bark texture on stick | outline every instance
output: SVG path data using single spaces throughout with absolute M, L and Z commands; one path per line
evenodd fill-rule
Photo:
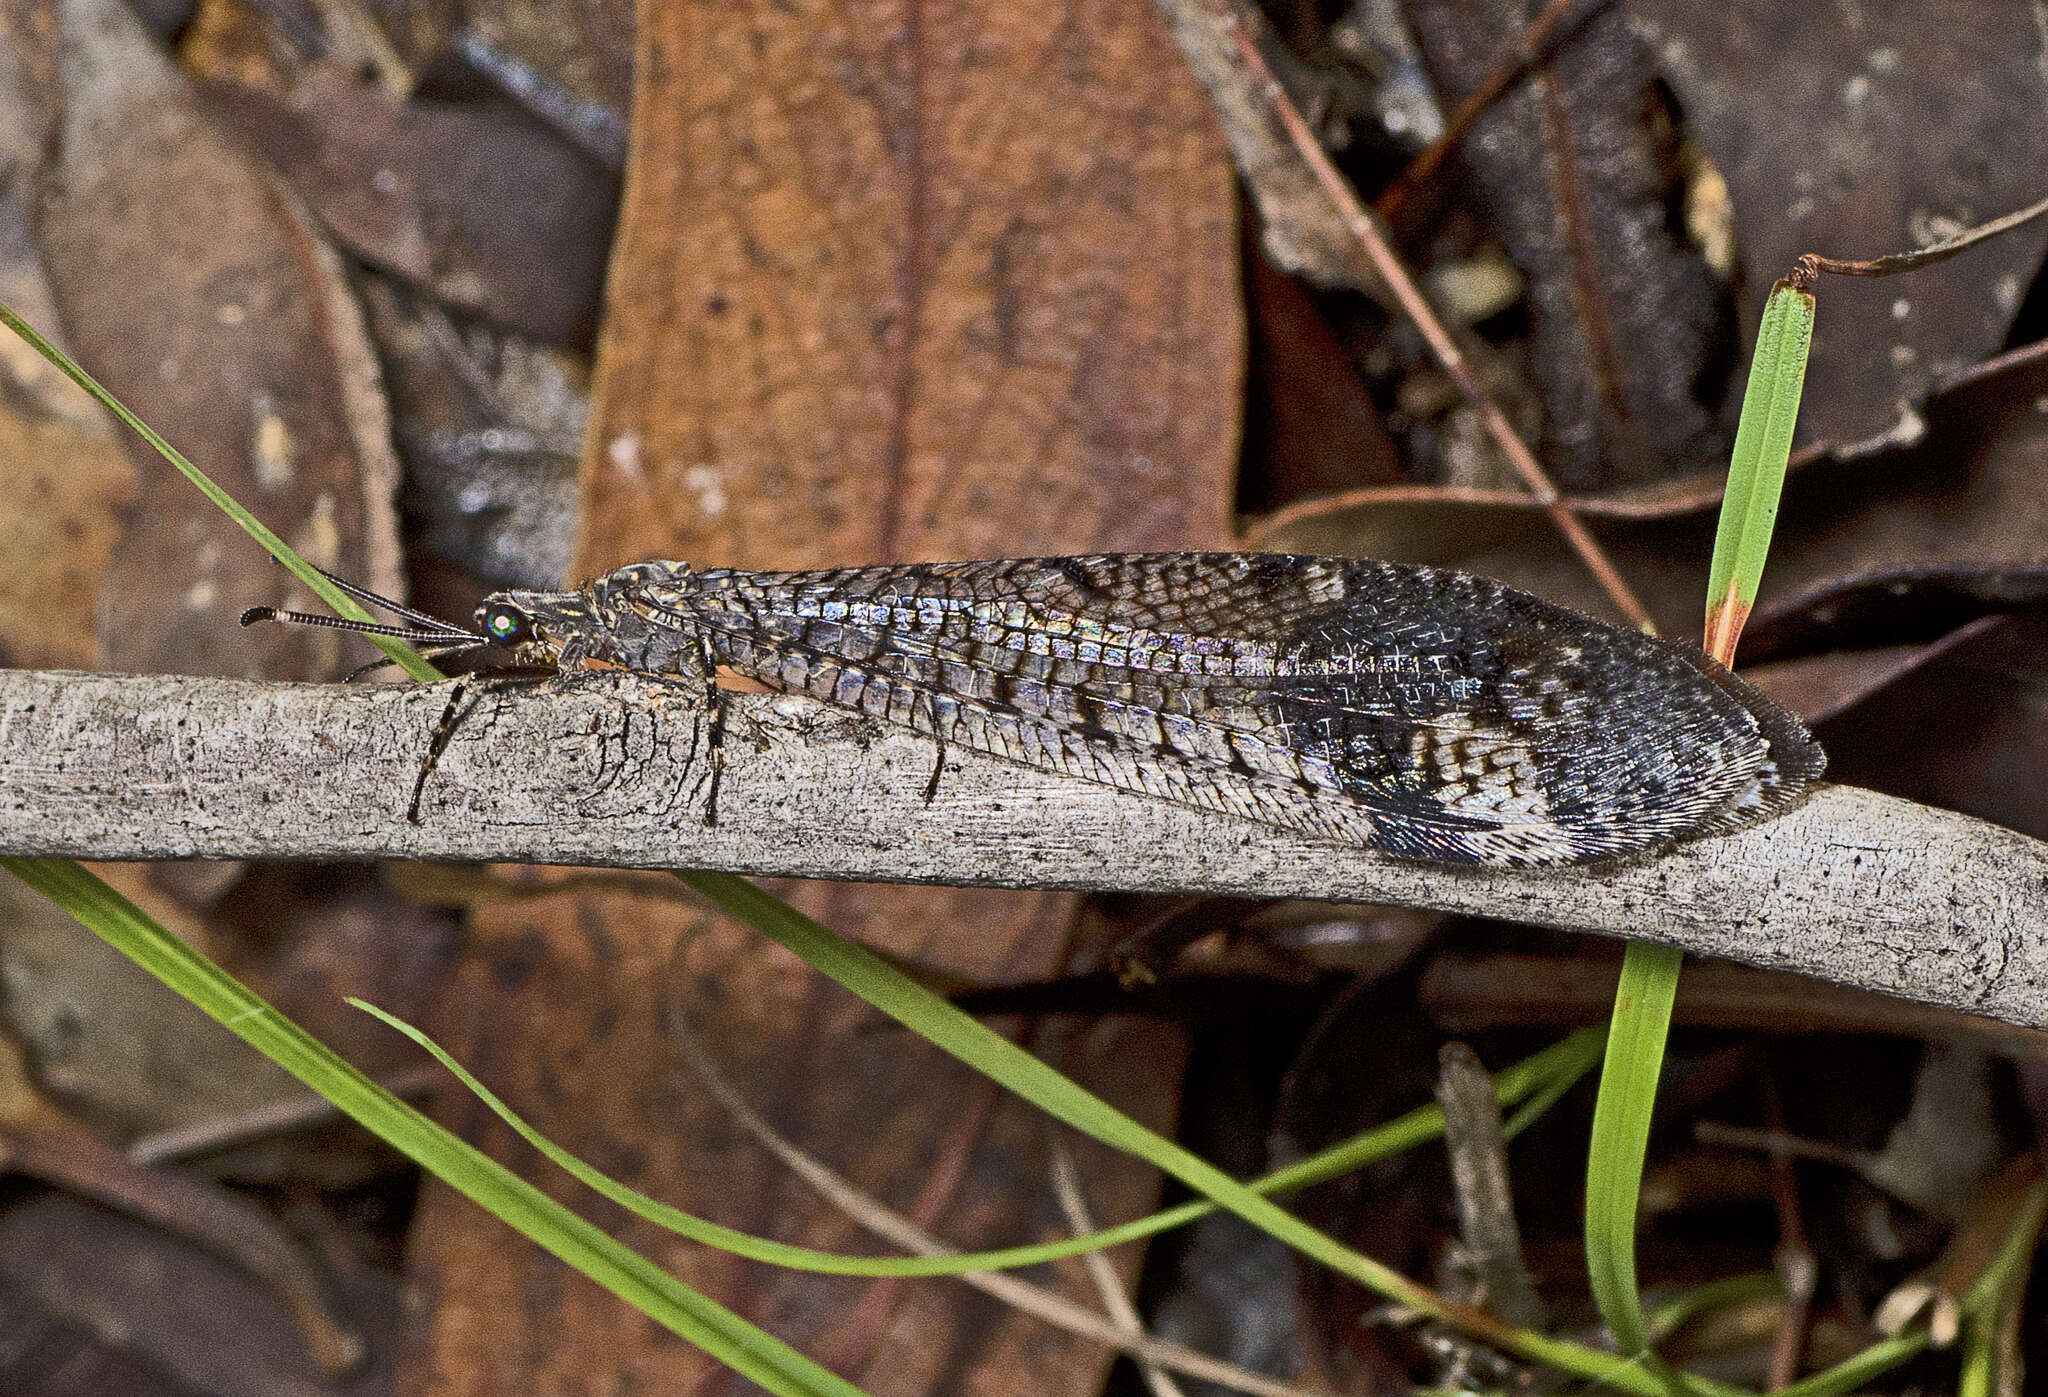
M 99 859 L 239 858 L 512 861 L 906 882 L 1280 895 L 1419 906 L 1663 942 L 1694 952 L 1803 973 L 2034 1027 L 2048 1025 L 2048 845 L 1988 823 L 1850 787 L 1826 787 L 1785 818 L 1610 871 L 1461 869 L 1418 864 L 1011 766 L 800 698 L 729 694 L 716 826 L 703 822 L 710 777 L 707 715 L 685 690 L 624 675 L 599 675 L 485 695 L 458 728 L 413 825 L 404 813 L 420 759 L 448 695 L 446 686 L 333 686 L 0 670 L 0 853 Z

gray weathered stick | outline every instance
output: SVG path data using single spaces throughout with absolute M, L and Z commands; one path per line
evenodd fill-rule
M 705 715 L 685 691 L 615 674 L 490 695 L 460 727 L 427 791 L 420 825 L 405 821 L 406 798 L 447 691 L 444 686 L 308 686 L 181 678 L 0 671 L 0 853 L 104 859 L 229 858 L 415 858 L 700 869 L 846 879 L 1300 896 L 1421 906 L 1665 942 L 1695 952 L 1799 972 L 2027 1025 L 2048 1026 L 2048 844 L 1966 817 L 1851 788 L 1828 787 L 1787 817 L 1612 872 L 1454 869 L 1411 863 L 1026 770 L 950 748 L 930 803 L 924 793 L 941 754 L 932 741 L 799 699 L 730 695 L 718 825 L 703 824 L 708 775 Z

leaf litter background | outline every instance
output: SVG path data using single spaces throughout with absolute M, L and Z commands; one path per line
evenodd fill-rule
M 1325 267 L 1275 267 L 1262 248 L 1315 247 L 1314 210 L 1244 203 L 1213 107 L 1148 3 L 665 6 L 548 6 L 4 0 L 0 14 L 0 292 L 313 559 L 452 615 L 492 584 L 549 585 L 649 555 L 754 567 L 1233 543 L 1458 564 L 1608 611 L 1405 326 Z M 1761 295 L 1802 250 L 1857 257 L 1905 248 L 2035 199 L 2048 115 L 2048 35 L 2014 6 L 1877 16 L 1632 1 L 1569 7 L 1547 47 L 1389 213 L 1397 240 L 1522 430 L 1670 634 L 1696 633 L 1721 465 Z M 278 1076 L 21 891 L 0 893 L 1 1099 L 0 1390 L 233 1393 L 739 1392 L 744 1385 L 304 1104 Z M 360 1062 L 552 1189 L 562 1181 L 340 998 L 357 993 L 424 1025 L 560 1142 L 643 1188 L 731 1224 L 838 1250 L 869 1244 L 720 1107 L 681 1047 L 693 1037 L 778 1131 L 960 1246 L 997 1245 L 1063 1230 L 1043 1125 L 656 879 L 198 865 L 113 870 L 121 886 Z M 1911 279 L 1825 285 L 1796 471 L 1746 660 L 1750 674 L 1820 724 L 1838 776 L 2046 834 L 2048 514 L 2048 234 L 2028 229 Z M 1064 1070 L 1246 1173 L 1424 1101 L 1452 1036 L 1497 1066 L 1605 1012 L 1614 947 L 1379 908 L 1195 906 L 974 891 L 789 885 L 805 911 L 958 984 Z M 1866 1344 L 1883 1297 L 1986 1228 L 2025 1171 L 2045 1091 L 2038 1036 L 1728 967 L 1689 969 L 1646 1199 L 1643 1275 L 1668 1291 L 1809 1256 L 1821 1281 L 1795 1336 L 1816 1363 Z M 331 679 L 362 658 L 331 634 L 237 629 L 244 605 L 294 601 L 283 573 L 10 341 L 1 346 L 0 662 Z M 957 1285 L 802 1278 L 694 1251 L 580 1201 L 690 1279 L 876 1393 L 1130 1392 L 1127 1367 Z M 1364 196 L 1388 190 L 1462 96 L 1518 60 L 1524 22 L 1477 0 L 1273 7 L 1270 57 Z M 1341 1392 L 1455 1379 L 1483 1357 L 1374 1320 L 1365 1301 L 1222 1223 L 1116 1259 L 1157 1333 Z M 1445 1166 L 1429 1151 L 1302 1200 L 1318 1222 L 1436 1284 L 1461 1286 Z M 1586 1326 L 1577 1216 L 1587 1101 L 1577 1092 L 1510 1156 L 1528 1262 L 1554 1326 Z M 1679 1353 L 1730 1379 L 1763 1382 L 1786 1319 L 1761 1301 L 1680 1338 Z M 1088 1207 L 1108 1221 L 1148 1209 L 1158 1184 L 1123 1160 L 1078 1150 Z M 1167 970 L 1144 992 L 1109 988 L 1109 948 L 1149 927 Z M 1078 1266 L 1041 1279 L 1091 1303 Z M 1953 1381 L 1938 1357 L 1892 1383 Z

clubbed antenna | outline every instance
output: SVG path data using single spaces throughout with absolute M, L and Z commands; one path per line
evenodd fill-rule
M 295 611 L 264 605 L 247 608 L 240 617 L 240 624 L 246 627 L 267 621 L 306 626 L 322 627 L 366 635 L 383 636 L 429 645 L 479 645 L 488 643 L 482 635 L 444 623 L 438 623 L 432 627 L 391 625 Z
M 297 625 L 322 627 L 353 633 L 394 638 L 441 651 L 476 648 L 490 644 L 488 636 L 403 605 L 347 581 L 316 565 L 318 571 L 350 598 L 400 617 L 408 624 L 386 624 L 296 611 L 270 606 L 252 606 L 242 613 L 239 623 L 245 627 L 268 621 Z

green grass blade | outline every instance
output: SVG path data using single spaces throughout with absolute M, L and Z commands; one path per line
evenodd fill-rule
M 1771 1271 L 1736 1275 L 1701 1284 L 1660 1305 L 1647 1317 L 1652 1342 L 1658 1342 L 1698 1319 L 1719 1309 L 1747 1304 L 1755 1300 L 1783 1298 L 1784 1290 L 1780 1277 Z
M 2010 1311 L 2015 1320 L 2027 1289 L 2032 1262 L 2048 1212 L 2048 1177 L 2037 1178 L 2017 1211 L 1999 1252 L 1963 1299 L 1964 1334 L 1959 1397 L 1988 1397 L 1998 1392 L 2023 1390 L 2023 1372 L 2002 1372 L 2005 1362 L 2021 1363 L 2020 1354 L 2002 1355 L 1999 1332 Z
M 1507 1073 L 1523 1065 L 1518 1063 L 1496 1076 L 1496 1094 L 1502 1109 L 1515 1105 L 1514 1113 L 1503 1122 L 1503 1138 L 1511 1142 L 1548 1112 L 1564 1094 L 1573 1087 L 1604 1053 L 1605 1032 L 1595 1027 L 1580 1030 L 1525 1062 L 1533 1062 L 1547 1054 L 1556 1053 L 1560 1057 L 1559 1070 L 1530 1085 L 1527 1089 L 1510 1092 Z M 1436 1119 L 1441 1130 L 1440 1109 Z
M 788 1397 L 861 1397 L 859 1389 L 666 1273 L 372 1082 L 81 866 L 69 861 L 5 857 L 0 864 L 383 1140 L 593 1280 L 765 1389 Z
M 1760 325 L 1719 520 L 1708 588 L 1708 651 L 1727 664 L 1732 657 L 1734 640 L 1754 604 L 1773 532 L 1797 418 L 1815 319 L 1815 301 L 1809 292 L 1782 280 L 1773 287 Z
M 1974 1315 L 1964 1324 L 1961 1345 L 1961 1359 L 1956 1393 L 1958 1397 L 1998 1397 L 1997 1317 L 1995 1313 Z
M 831 932 L 741 878 L 725 874 L 681 873 L 676 875 L 724 911 L 746 922 L 885 1014 L 1049 1114 L 1100 1141 L 1144 1159 L 1299 1252 L 1387 1298 L 1452 1325 L 1502 1349 L 1627 1392 L 1659 1397 L 1666 1389 L 1637 1364 L 1614 1355 L 1505 1324 L 1477 1310 L 1451 1303 L 1312 1227 L 1169 1139 L 1149 1130 L 865 950 Z
M 1633 941 L 1626 948 L 1604 1060 L 1589 1149 L 1585 1228 L 1589 1278 L 1595 1300 L 1623 1355 L 1640 1355 L 1649 1351 L 1649 1326 L 1641 1307 L 1635 1272 L 1635 1226 L 1643 1166 L 1682 952 Z
M 1923 1326 L 1900 1335 L 1880 1340 L 1821 1373 L 1808 1376 L 1774 1392 L 1771 1397 L 1840 1397 L 1861 1391 L 1878 1376 L 1911 1360 L 1930 1348 L 1933 1340 Z
M 1656 1093 L 1682 962 L 1680 951 L 1631 942 L 1625 952 L 1589 1146 L 1585 1225 L 1589 1280 L 1596 1303 L 1623 1353 L 1635 1355 L 1674 1392 L 1702 1387 L 1655 1357 L 1635 1274 L 1635 1221 Z M 1719 661 L 1732 664 L 1737 639 L 1754 603 L 1770 546 L 1799 409 L 1815 317 L 1815 298 L 1801 287 L 1781 280 L 1772 290 L 1760 325 L 1717 531 L 1707 599 L 1706 648 Z
M 603 1173 L 545 1137 L 421 1030 L 361 1000 L 349 1002 L 406 1036 L 441 1063 L 488 1108 L 538 1152 L 597 1193 L 646 1220 L 689 1239 L 752 1260 L 810 1272 L 877 1277 L 925 1277 L 1010 1269 L 1036 1265 L 1152 1236 L 1215 1211 L 1215 1204 L 1199 1200 L 1118 1226 L 1040 1244 L 938 1256 L 864 1256 L 811 1249 L 777 1242 L 716 1224 L 665 1204 Z M 1338 1176 L 1441 1136 L 1443 1125 L 1440 1107 L 1424 1106 L 1245 1186 L 1263 1196 Z M 1590 1069 L 1597 1053 L 1598 1034 L 1587 1029 L 1504 1071 L 1496 1080 L 1497 1096 L 1507 1105 L 1535 1093 L 1533 1104 L 1546 1105 Z
M 250 513 L 228 493 L 126 407 L 114 395 L 7 306 L 0 303 L 0 321 L 140 437 L 341 617 L 365 621 L 374 619 Z M 412 678 L 425 682 L 437 682 L 444 676 L 406 643 L 388 637 L 371 636 L 373 642 Z

